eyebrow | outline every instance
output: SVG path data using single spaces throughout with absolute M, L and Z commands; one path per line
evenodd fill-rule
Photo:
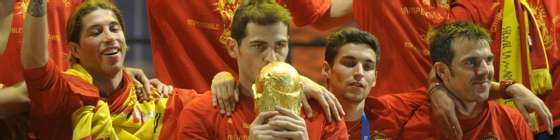
M 259 40 L 253 40 L 255 41 L 251 41 L 248 43 L 253 44 L 266 44 L 267 42 Z
M 343 56 L 342 59 L 348 59 L 357 60 L 357 58 L 351 55 L 345 55 L 347 56 Z M 366 62 L 375 63 L 372 59 L 367 59 Z

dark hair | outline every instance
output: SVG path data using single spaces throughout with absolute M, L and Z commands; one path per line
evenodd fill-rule
M 268 0 L 251 0 L 248 4 L 242 5 L 237 9 L 233 18 L 231 30 L 232 36 L 239 44 L 246 35 L 246 27 L 249 22 L 253 22 L 260 25 L 270 25 L 275 23 L 280 22 L 284 23 L 289 29 L 292 18 L 288 10 L 278 4 L 274 1 Z
M 102 9 L 111 10 L 116 17 L 124 33 L 125 29 L 123 20 L 122 15 L 119 9 L 112 3 L 106 0 L 87 0 L 82 3 L 76 7 L 76 8 L 72 13 L 68 20 L 67 25 L 66 32 L 67 30 L 68 40 L 66 41 L 70 42 L 79 43 L 80 39 L 80 35 L 82 28 L 82 18 L 86 15 L 98 9 Z M 75 56 L 70 56 L 70 59 L 71 63 L 79 63 L 79 59 L 74 57 Z
M 461 38 L 462 37 L 466 39 L 477 40 L 483 39 L 484 40 L 491 41 L 490 36 L 486 29 L 480 26 L 475 24 L 462 21 L 457 21 L 452 23 L 440 26 L 433 29 L 427 33 L 427 38 L 430 49 L 431 58 L 433 63 L 440 61 L 448 65 L 451 65 L 451 62 L 455 54 L 451 46 L 452 41 L 457 38 Z
M 359 30 L 360 29 L 354 28 L 344 28 L 339 31 L 331 33 L 327 38 L 327 41 L 325 55 L 325 60 L 329 65 L 333 65 L 334 64 L 334 60 L 337 54 L 338 54 L 338 50 L 344 45 L 349 43 L 360 44 L 365 44 L 371 48 L 376 54 L 376 66 L 380 61 L 380 51 L 379 44 L 375 36 L 374 36 L 367 32 Z

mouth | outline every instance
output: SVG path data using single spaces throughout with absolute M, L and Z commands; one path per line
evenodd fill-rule
M 348 84 L 348 86 L 360 88 L 365 88 L 365 85 L 359 82 L 352 82 Z
M 115 46 L 111 47 L 108 47 L 104 49 L 101 51 L 101 55 L 106 56 L 113 56 L 119 54 L 121 51 L 121 47 Z
M 490 82 L 488 80 L 485 80 L 481 81 L 475 81 L 472 83 L 473 85 L 482 86 L 487 86 Z

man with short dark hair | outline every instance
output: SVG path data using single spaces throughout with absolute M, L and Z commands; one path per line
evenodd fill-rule
M 530 129 L 523 117 L 517 110 L 500 105 L 493 101 L 488 101 L 489 93 L 494 72 L 493 55 L 489 48 L 490 38 L 488 31 L 477 25 L 460 21 L 441 26 L 427 34 L 435 73 L 443 82 L 427 89 L 423 88 L 413 92 L 382 96 L 372 100 L 370 110 L 375 115 L 371 116 L 374 124 L 380 124 L 373 126 L 374 130 L 380 132 L 375 135 L 383 135 L 390 138 L 401 139 L 445 139 L 442 134 L 431 130 L 437 127 L 433 122 L 430 103 L 425 93 L 438 88 L 445 88 L 449 90 L 448 95 L 454 101 L 457 111 L 456 115 L 460 122 L 464 139 L 483 139 L 487 138 L 508 139 L 533 139 Z M 409 102 L 411 98 L 419 98 L 425 101 L 418 104 Z
M 239 7 L 234 16 L 232 26 L 232 37 L 227 40 L 227 48 L 230 55 L 237 59 L 239 78 L 239 101 L 234 112 L 229 116 L 220 115 L 220 111 L 212 106 L 211 91 L 206 92 L 203 96 L 192 101 L 183 111 L 181 134 L 184 138 L 195 139 L 258 139 L 262 138 L 277 139 L 347 139 L 346 128 L 343 122 L 337 122 L 327 123 L 323 112 L 315 102 L 310 102 L 314 110 L 313 118 L 304 120 L 299 114 L 294 114 L 287 111 L 283 108 L 279 108 L 275 111 L 263 112 L 256 114 L 251 86 L 255 83 L 256 77 L 262 67 L 272 62 L 279 61 L 285 61 L 289 50 L 288 41 L 288 29 L 291 22 L 291 17 L 286 9 L 272 1 L 260 0 L 250 2 L 250 4 Z
M 369 129 L 370 125 L 368 120 L 369 114 L 365 110 L 365 103 L 369 92 L 376 83 L 377 74 L 376 67 L 379 61 L 380 55 L 379 45 L 376 38 L 372 35 L 364 31 L 361 31 L 355 28 L 349 28 L 336 32 L 332 33 L 328 36 L 325 54 L 325 60 L 323 64 L 323 74 L 327 80 L 327 87 L 338 99 L 346 113 L 344 119 L 347 125 L 349 135 L 349 139 L 356 140 L 369 140 L 371 134 Z

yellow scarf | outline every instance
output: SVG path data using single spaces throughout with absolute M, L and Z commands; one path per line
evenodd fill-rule
M 501 38 L 501 55 L 499 80 L 512 80 L 530 86 L 532 92 L 538 95 L 543 94 L 552 89 L 552 85 L 546 53 L 542 35 L 540 29 L 536 26 L 536 32 L 530 32 L 537 36 L 531 40 L 528 39 L 530 30 L 531 29 L 530 24 L 537 25 L 534 10 L 529 5 L 526 0 L 504 0 L 504 5 Z M 512 107 L 516 106 L 512 99 L 501 99 L 497 101 Z M 535 126 L 534 130 L 538 130 L 538 125 L 535 113 L 530 113 L 530 120 Z M 538 61 L 544 61 L 544 66 L 539 67 L 531 64 L 534 62 L 542 63 Z M 517 10 L 522 10 L 522 17 L 519 17 Z M 516 1 L 519 1 L 519 7 L 516 9 Z M 532 41 L 538 41 L 535 43 L 528 44 Z M 519 21 L 524 22 L 521 25 Z M 517 9 L 521 7 L 525 9 Z
M 134 86 L 124 88 L 130 88 L 127 99 L 123 102 L 122 107 L 112 114 L 106 101 L 99 100 L 95 106 L 91 105 L 84 105 L 72 114 L 73 134 L 73 140 L 88 139 L 108 139 L 112 140 L 121 139 L 158 139 L 160 133 L 167 102 L 167 98 L 162 98 L 151 101 L 138 102 Z M 79 65 L 73 65 L 71 69 L 68 70 L 64 73 L 79 77 L 91 84 L 93 84 L 92 77 L 84 68 Z M 158 94 L 156 90 L 152 90 L 152 94 Z
M 513 80 L 519 83 L 522 83 L 529 87 L 537 95 L 543 94 L 552 89 L 552 85 L 551 74 L 550 76 L 546 51 L 543 40 L 542 31 L 537 27 L 535 31 L 531 33 L 533 38 L 529 41 L 528 37 L 532 27 L 529 25 L 538 26 L 534 10 L 529 5 L 526 0 L 504 0 L 504 5 L 502 25 L 500 73 L 499 80 Z M 516 9 L 516 1 L 519 1 L 520 6 L 523 9 Z M 522 17 L 518 16 L 519 11 L 515 10 L 522 10 Z M 544 66 L 534 65 L 537 63 L 538 63 Z M 523 76 L 525 71 L 526 78 Z M 519 21 L 524 22 L 521 25 Z

